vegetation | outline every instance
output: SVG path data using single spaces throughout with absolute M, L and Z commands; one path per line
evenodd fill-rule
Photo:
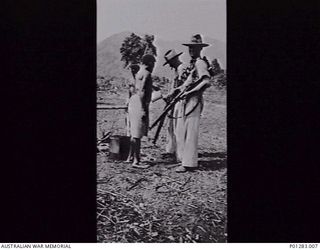
M 120 48 L 121 57 L 121 61 L 125 62 L 124 63 L 124 68 L 131 64 L 136 64 L 140 63 L 142 57 L 146 54 L 150 54 L 156 56 L 157 56 L 157 49 L 153 43 L 154 41 L 154 36 L 152 35 L 146 35 L 142 38 L 137 35 L 133 33 L 130 36 L 125 38 Z
M 217 87 L 219 89 L 225 89 L 227 84 L 227 76 L 225 71 L 222 71 L 218 74 L 211 80 L 212 84 L 213 85 Z

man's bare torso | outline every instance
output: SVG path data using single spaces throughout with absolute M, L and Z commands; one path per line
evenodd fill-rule
M 135 92 L 140 95 L 142 91 L 143 93 L 144 91 L 142 101 L 145 104 L 149 104 L 151 100 L 152 88 L 152 78 L 151 73 L 147 70 L 145 66 L 141 66 L 140 70 L 139 71 L 136 76 Z

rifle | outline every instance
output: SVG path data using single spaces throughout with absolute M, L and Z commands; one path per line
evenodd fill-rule
M 149 130 L 151 130 L 159 123 L 153 142 L 155 144 L 157 140 L 166 117 L 168 112 L 173 109 L 176 103 L 181 100 L 181 97 L 183 94 L 191 89 L 201 82 L 200 78 L 198 81 L 188 86 L 182 91 L 180 91 L 177 87 L 175 90 L 172 94 L 170 98 L 163 98 L 167 103 L 163 111 L 159 117 L 156 120 L 149 128 Z M 188 79 L 188 77 L 192 75 L 194 71 L 194 65 L 192 65 L 186 69 L 183 73 L 180 81 L 182 82 L 182 83 Z
M 163 125 L 166 117 L 166 115 L 164 115 L 159 122 L 159 124 L 156 131 L 153 141 L 153 145 L 154 143 L 155 145 L 158 138 Z M 179 92 L 179 91 L 177 88 L 174 92 L 173 90 L 172 97 L 168 98 L 164 98 L 162 95 L 161 97 L 166 103 L 166 105 L 164 109 L 164 111 L 173 99 L 171 98 L 174 98 Z M 173 106 L 171 109 L 172 110 Z
M 202 80 L 202 78 L 197 81 L 189 85 L 182 91 L 177 94 L 172 100 L 172 101 L 167 104 L 164 109 L 160 116 L 158 117 L 150 127 L 149 130 L 152 130 L 160 121 L 164 120 L 167 114 L 170 110 L 174 108 L 175 104 L 182 99 L 181 96 L 186 92 L 192 89 L 198 85 Z
M 153 140 L 153 144 L 156 144 L 156 142 L 159 136 L 160 132 L 165 120 L 166 116 L 164 116 L 161 121 L 160 121 L 154 137 Z
M 186 92 L 192 89 L 198 85 L 202 80 L 203 79 L 199 79 L 199 80 L 194 83 L 193 83 L 186 87 L 183 91 L 178 93 L 179 94 L 174 95 L 174 97 L 165 107 L 162 113 L 161 114 L 150 127 L 149 129 L 152 130 L 159 122 L 159 124 L 153 141 L 154 145 L 158 137 L 166 116 L 169 111 L 174 107 L 177 102 L 181 100 L 181 96 Z M 213 60 L 213 65 L 211 65 L 206 57 L 202 58 L 207 64 L 210 77 L 212 77 L 216 75 L 222 71 L 217 59 Z M 186 71 L 184 76 L 183 78 L 187 79 L 190 74 L 191 72 L 191 75 L 193 70 L 192 67 L 187 69 L 190 71 Z
M 166 105 L 162 113 L 161 114 L 150 127 L 149 129 L 152 130 L 160 121 L 164 120 L 167 114 L 174 106 L 180 99 L 181 95 L 187 90 L 183 90 L 185 91 L 182 91 L 170 102 Z

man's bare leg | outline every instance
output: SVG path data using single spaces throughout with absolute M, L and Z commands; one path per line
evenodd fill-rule
M 138 138 L 132 138 L 133 152 L 133 165 L 139 165 L 140 161 L 140 139 Z
M 128 163 L 132 161 L 133 159 L 133 140 L 134 140 L 131 136 L 130 140 L 129 153 L 127 158 L 125 162 Z
M 140 153 L 141 143 L 141 139 L 139 138 L 134 138 L 133 141 L 134 139 L 134 143 L 133 152 L 134 160 L 132 166 L 132 167 L 139 168 L 147 168 L 150 166 L 148 165 L 141 165 L 140 162 Z

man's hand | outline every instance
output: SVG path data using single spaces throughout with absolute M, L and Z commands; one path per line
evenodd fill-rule
M 191 93 L 187 91 L 188 92 L 183 93 L 180 97 L 182 99 L 184 99 Z
M 180 85 L 182 86 L 178 87 L 179 91 L 182 92 L 186 89 L 187 86 L 185 85 Z
M 173 98 L 172 95 L 173 94 L 168 93 L 167 95 L 163 96 L 163 99 L 167 104 L 171 102 Z
M 187 91 L 181 95 L 181 98 L 186 98 L 187 96 L 196 92 L 201 92 L 205 91 L 209 86 L 210 88 L 210 81 L 209 83 L 208 79 L 204 79 L 203 81 L 196 86 L 190 90 L 188 91 Z
M 129 98 L 127 98 L 125 103 L 126 104 L 124 105 L 128 107 L 129 103 Z
M 180 88 L 175 88 L 171 90 L 168 94 L 163 97 L 164 101 L 167 103 L 171 102 L 174 97 L 180 92 Z

